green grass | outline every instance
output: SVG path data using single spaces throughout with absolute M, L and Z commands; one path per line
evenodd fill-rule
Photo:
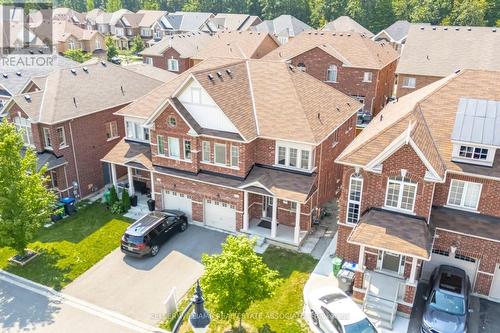
M 0 248 L 0 268 L 23 277 L 59 290 L 71 282 L 99 261 L 105 256 L 119 246 L 121 236 L 131 221 L 119 215 L 113 215 L 101 203 L 95 203 L 80 209 L 76 215 L 58 222 L 50 228 L 42 228 L 33 242 L 27 247 L 42 254 L 23 267 L 9 263 L 8 259 L 15 254 L 12 248 Z
M 316 265 L 317 261 L 311 256 L 289 251 L 274 247 L 269 247 L 263 255 L 263 259 L 269 267 L 278 271 L 280 275 L 281 282 L 273 297 L 253 304 L 244 316 L 243 325 L 247 333 L 290 333 L 309 332 L 307 325 L 301 316 L 303 307 L 303 288 L 310 274 Z M 218 333 L 227 332 L 232 332 L 230 322 L 218 319 L 213 319 L 210 325 L 210 332 Z M 174 319 L 161 324 L 164 328 L 171 329 L 175 321 Z M 187 304 L 189 298 L 184 298 L 178 308 L 182 310 Z M 180 332 L 191 332 L 187 323 L 184 324 Z M 187 296 L 191 298 L 193 290 L 191 290 Z M 210 304 L 206 304 L 208 310 L 210 313 Z M 233 332 L 239 332 L 236 328 Z

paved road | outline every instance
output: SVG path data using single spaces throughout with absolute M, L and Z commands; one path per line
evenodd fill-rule
M 187 231 L 175 235 L 162 246 L 159 253 L 156 257 L 134 258 L 126 256 L 118 249 L 110 254 L 64 289 L 64 293 L 68 294 L 105 308 L 112 310 L 139 321 L 155 325 L 165 317 L 165 309 L 163 303 L 173 288 L 175 288 L 177 299 L 182 297 L 203 273 L 203 266 L 200 262 L 203 253 L 217 253 L 221 251 L 221 243 L 227 238 L 226 234 L 191 225 Z
M 5 333 L 16 332 L 29 332 L 46 333 L 63 332 L 80 333 L 97 332 L 118 333 L 149 332 L 160 331 L 153 328 L 151 330 L 143 329 L 146 325 L 130 321 L 120 316 L 116 316 L 105 310 L 71 299 L 67 299 L 61 294 L 44 287 L 0 271 L 0 331 Z

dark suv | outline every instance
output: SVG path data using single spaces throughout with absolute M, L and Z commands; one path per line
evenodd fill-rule
M 165 210 L 163 211 L 155 211 L 138 220 L 129 227 L 127 229 L 121 239 L 121 249 L 125 254 L 140 257 L 147 255 L 154 256 L 158 254 L 161 245 L 173 234 L 177 232 L 182 232 L 186 230 L 188 226 L 187 217 L 183 212 L 176 210 Z
M 467 326 L 469 314 L 469 303 L 470 283 L 467 275 L 465 271 L 456 267 L 445 265 L 441 265 L 434 270 L 431 276 L 429 292 L 424 298 L 426 301 L 422 321 L 422 333 L 465 333 L 467 330 Z

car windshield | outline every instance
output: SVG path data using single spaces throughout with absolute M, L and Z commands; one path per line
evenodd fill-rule
M 438 290 L 436 290 L 433 295 L 431 300 L 431 304 L 434 308 L 451 314 L 458 315 L 463 315 L 465 312 L 465 306 L 463 297 L 457 296 L 452 295 L 448 293 L 444 293 Z
M 138 243 L 142 243 L 143 241 L 143 236 L 134 236 L 126 234 L 125 233 L 125 237 L 124 237 L 127 242 L 136 244 Z
M 347 325 L 344 326 L 345 330 L 346 333 L 377 333 L 376 329 L 374 327 L 369 320 L 365 318 L 365 319 L 355 323 Z

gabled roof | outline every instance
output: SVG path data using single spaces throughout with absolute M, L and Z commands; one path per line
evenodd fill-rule
M 161 86 L 134 103 L 117 112 L 117 114 L 139 117 L 150 119 L 168 104 L 174 105 L 172 100 L 180 89 L 191 80 L 196 80 L 203 88 L 239 131 L 245 140 L 250 141 L 257 137 L 264 137 L 315 144 L 319 143 L 360 109 L 361 104 L 354 99 L 319 81 L 309 75 L 282 62 L 255 60 L 242 60 L 213 58 L 205 61 L 178 76 L 177 78 Z M 214 79 L 209 79 L 209 73 Z M 221 80 L 217 72 L 221 73 Z
M 252 26 L 262 22 L 258 16 L 253 16 L 246 14 L 222 13 L 217 14 L 207 22 L 208 28 L 213 32 L 221 30 L 225 30 L 234 31 L 239 30 L 243 31 L 248 29 Z
M 92 24 L 95 24 L 96 22 L 97 17 L 103 13 L 105 12 L 103 10 L 99 8 L 96 8 L 92 10 L 86 13 L 85 12 L 85 16 L 86 20 Z
M 411 25 L 408 34 L 396 71 L 400 74 L 407 74 L 442 77 L 446 76 L 459 69 L 473 69 L 500 70 L 500 31 L 496 31 L 496 28 L 484 27 L 463 27 Z
M 177 74 L 160 68 L 154 67 L 151 65 L 143 63 L 132 63 L 134 64 L 126 65 L 126 69 L 133 71 L 140 74 L 154 79 L 163 82 L 167 82 L 177 77 Z
M 55 20 L 64 20 L 71 21 L 76 24 L 81 24 L 85 23 L 85 15 L 81 13 L 70 8 L 60 7 L 59 8 L 55 8 L 52 12 L 54 21 Z
M 83 116 L 117 106 L 127 104 L 149 92 L 161 84 L 161 82 L 108 62 L 105 66 L 100 63 L 92 64 L 73 67 L 75 74 L 69 69 L 61 69 L 50 72 L 46 77 L 44 90 L 28 94 L 31 98 L 27 99 L 25 95 L 17 95 L 13 97 L 14 102 L 35 122 L 51 124 Z M 87 73 L 83 70 L 87 67 Z
M 53 39 L 53 43 L 62 42 L 66 41 L 70 36 L 72 36 L 79 40 L 88 40 L 92 39 L 96 35 L 101 33 L 95 30 L 87 30 L 70 23 L 66 21 L 54 21 L 52 27 Z
M 126 9 L 120 9 L 120 10 L 113 12 L 110 19 L 109 24 L 112 25 L 116 25 L 123 15 L 128 14 L 132 14 L 132 12 L 130 10 Z
M 200 31 L 201 27 L 206 23 L 209 18 L 213 17 L 213 13 L 195 12 L 186 12 L 178 11 L 167 15 L 162 21 L 166 29 L 177 31 L 188 32 L 195 32 Z
M 434 170 L 439 177 L 443 178 L 445 171 L 468 172 L 487 175 L 491 174 L 491 168 L 465 164 L 452 161 L 452 133 L 459 110 L 460 100 L 464 97 L 500 101 L 500 86 L 496 83 L 500 78 L 500 71 L 466 70 L 457 74 L 453 74 L 431 84 L 388 104 L 340 155 L 337 160 L 338 163 L 368 167 L 374 164 L 373 161 L 382 157 L 389 146 L 397 142 L 399 138 L 412 145 L 412 148 L 420 153 L 424 163 Z
M 121 22 L 124 27 L 129 28 L 138 28 L 141 21 L 144 15 L 145 14 L 133 13 L 125 13 L 117 23 L 117 27 L 120 22 Z
M 143 14 L 143 16 L 139 24 L 140 27 L 150 27 L 164 16 L 168 14 L 168 12 L 167 11 L 147 10 L 143 10 L 145 9 L 137 11 L 137 14 Z
M 255 58 L 257 59 L 262 57 L 269 51 L 267 45 L 265 49 L 261 49 L 259 55 L 259 50 L 265 41 L 271 39 L 274 43 L 276 48 L 280 45 L 269 33 L 265 33 L 249 31 L 220 31 L 210 38 L 205 46 L 198 49 L 200 50 L 191 57 L 194 59 L 207 59 L 211 57 L 219 57 L 245 59 Z
M 268 32 L 276 35 L 294 37 L 305 31 L 313 30 L 313 28 L 291 15 L 282 15 L 272 20 L 266 20 L 252 28 L 253 30 L 263 32 Z
M 263 59 L 286 61 L 315 48 L 319 48 L 343 62 L 345 66 L 373 69 L 380 69 L 391 63 L 397 59 L 399 55 L 393 48 L 386 44 L 382 43 L 377 43 L 362 34 L 356 33 L 349 33 L 321 31 L 309 31 L 303 33 L 266 55 Z
M 100 12 L 102 13 L 98 14 L 95 20 L 96 24 L 110 24 L 111 20 L 113 16 L 113 13 L 104 12 Z
M 348 16 L 341 16 L 326 24 L 322 29 L 327 31 L 348 32 L 355 32 L 364 34 L 369 37 L 373 37 L 373 33 L 354 20 Z
M 409 22 L 405 20 L 398 20 L 388 27 L 378 33 L 374 38 L 375 40 L 380 34 L 384 33 L 389 37 L 391 42 L 401 42 L 408 34 L 409 29 L 412 24 Z M 414 24 L 419 26 L 426 25 L 431 25 L 428 23 L 417 23 L 419 24 Z
M 206 46 L 212 38 L 210 35 L 202 32 L 194 32 L 192 33 L 176 34 L 163 37 L 162 40 L 152 46 L 145 49 L 141 52 L 141 55 L 146 56 L 161 56 L 167 49 L 172 48 L 178 52 L 181 58 L 190 58 L 202 48 Z

